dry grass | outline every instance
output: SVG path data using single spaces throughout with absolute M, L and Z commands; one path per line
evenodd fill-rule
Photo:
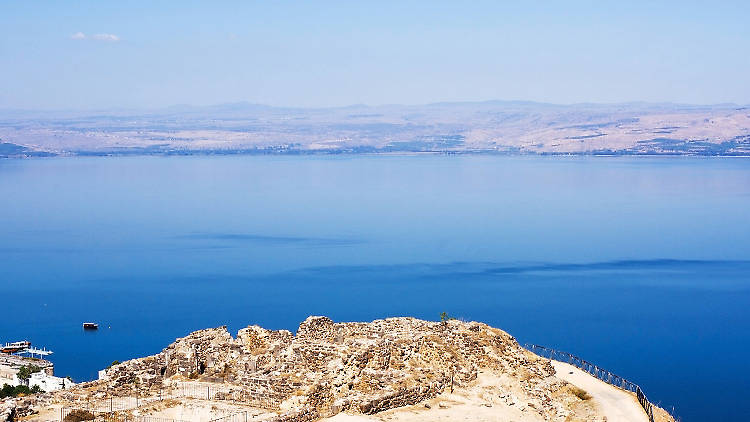
M 95 420 L 95 415 L 89 411 L 76 409 L 72 411 L 64 418 L 64 422 L 77 422 Z
M 584 390 L 583 389 L 573 385 L 569 385 L 568 388 L 570 392 L 581 400 L 585 401 L 591 399 L 592 397 L 589 393 Z
M 674 422 L 675 420 L 668 412 L 663 409 L 656 406 L 653 407 L 654 413 L 654 417 L 656 422 Z M 679 422 L 679 418 L 678 421 Z

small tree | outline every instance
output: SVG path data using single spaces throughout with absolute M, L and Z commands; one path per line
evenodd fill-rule
M 42 368 L 36 365 L 24 365 L 20 367 L 17 373 L 17 377 L 25 383 L 28 383 L 29 379 L 33 373 L 40 372 Z
M 454 318 L 450 316 L 449 315 L 447 312 L 443 311 L 440 315 L 440 320 L 441 322 L 445 322 L 449 320 L 453 320 Z
M 15 388 L 12 386 L 8 384 L 4 384 L 2 388 L 1 390 L 0 388 L 0 399 L 6 398 L 9 397 L 15 397 Z

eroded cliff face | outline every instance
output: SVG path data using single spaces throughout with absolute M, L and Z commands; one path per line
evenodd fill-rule
M 554 375 L 554 370 L 550 364 L 525 350 L 507 333 L 480 323 L 454 321 L 432 322 L 408 318 L 393 318 L 365 323 L 336 323 L 325 317 L 309 317 L 300 326 L 295 336 L 286 330 L 274 331 L 252 326 L 242 329 L 234 339 L 224 327 L 201 330 L 177 340 L 157 355 L 125 362 L 108 370 L 107 379 L 87 385 L 88 390 L 127 395 L 137 385 L 139 389 L 153 392 L 176 382 L 189 380 L 222 385 L 242 394 L 243 399 L 271 410 L 303 415 L 306 420 L 347 410 L 368 414 L 415 403 L 434 397 L 447 389 L 458 388 L 475 380 L 480 370 L 501 373 L 533 402 L 535 411 L 550 417 L 564 415 L 567 403 L 554 401 L 552 397 L 562 384 Z

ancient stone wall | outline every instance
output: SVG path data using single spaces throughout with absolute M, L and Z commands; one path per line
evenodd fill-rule
M 455 321 L 431 322 L 408 318 L 392 318 L 365 323 L 336 323 L 325 317 L 310 317 L 301 323 L 295 336 L 287 330 L 273 331 L 254 326 L 241 329 L 235 339 L 222 327 L 197 331 L 177 340 L 157 355 L 128 361 L 109 369 L 105 380 L 89 384 L 88 388 L 105 394 L 132 389 L 156 389 L 180 383 L 206 383 L 219 386 L 209 398 L 218 400 L 241 397 L 247 403 L 260 403 L 266 409 L 289 409 L 288 413 L 279 416 L 278 421 L 305 421 L 346 410 L 373 413 L 396 407 L 413 404 L 436 396 L 452 383 L 459 385 L 474 381 L 480 368 L 514 373 L 521 364 L 530 386 L 555 372 L 550 366 L 522 349 L 510 335 L 484 324 Z

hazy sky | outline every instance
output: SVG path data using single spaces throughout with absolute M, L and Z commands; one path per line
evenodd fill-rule
M 0 4 L 0 108 L 61 108 L 158 107 L 175 104 L 210 104 L 240 101 L 297 106 L 330 106 L 360 103 L 372 104 L 517 99 L 560 103 L 586 102 L 665 101 L 693 103 L 750 102 L 750 1 L 571 1 L 549 2 L 517 1 L 341 1 L 170 1 L 4 1 Z

